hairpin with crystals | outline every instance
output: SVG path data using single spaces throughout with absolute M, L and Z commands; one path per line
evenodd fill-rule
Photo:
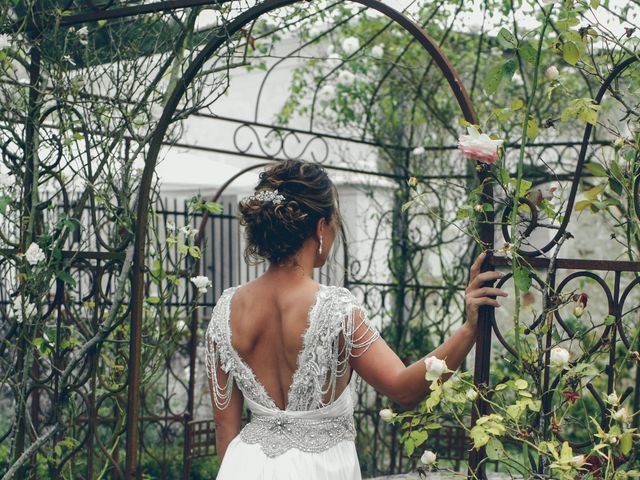
M 249 200 L 257 200 L 264 203 L 270 202 L 277 206 L 279 204 L 286 199 L 282 194 L 279 194 L 277 189 L 273 190 L 262 190 L 248 197 Z

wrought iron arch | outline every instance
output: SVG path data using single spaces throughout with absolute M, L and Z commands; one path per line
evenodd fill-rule
M 245 26 L 266 13 L 300 2 L 302 0 L 268 0 L 242 13 L 228 24 L 224 26 L 223 35 L 217 36 L 210 40 L 190 64 L 171 92 L 149 145 L 137 198 L 137 224 L 143 227 L 147 225 L 152 177 L 163 141 L 173 115 L 189 86 L 208 59 L 234 35 Z M 138 387 L 141 379 L 141 367 L 139 359 L 141 344 L 141 326 L 144 280 L 143 275 L 146 228 L 138 228 L 134 242 L 131 324 L 130 361 L 128 374 L 127 439 L 125 477 L 131 478 L 135 477 L 137 465 L 137 448 L 139 441 L 139 415 L 140 395 Z M 350 0 L 353 2 L 378 11 L 389 18 L 410 34 L 432 58 L 446 79 L 465 119 L 473 124 L 477 123 L 477 118 L 468 94 L 459 76 L 437 44 L 414 22 L 393 8 L 377 0 Z M 482 226 L 481 239 L 488 244 L 492 238 L 491 217 L 489 222 Z M 492 197 L 492 188 L 489 182 L 484 182 L 484 194 L 488 197 Z M 492 312 L 484 308 L 485 321 L 490 320 Z M 487 172 L 481 171 L 479 175 L 481 182 L 485 177 Z M 202 230 L 197 236 L 201 240 Z

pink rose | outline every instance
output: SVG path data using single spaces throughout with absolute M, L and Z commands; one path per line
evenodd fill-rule
M 489 164 L 493 164 L 498 158 L 498 148 L 503 144 L 503 140 L 496 140 L 492 139 L 486 134 L 480 134 L 476 126 L 472 125 L 467 127 L 468 135 L 461 135 L 459 139 L 459 143 L 458 147 L 461 151 L 463 155 L 467 158 Z

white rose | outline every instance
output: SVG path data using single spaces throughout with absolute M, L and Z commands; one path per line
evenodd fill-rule
M 191 282 L 197 287 L 199 292 L 202 293 L 206 293 L 208 287 L 212 286 L 212 282 L 205 276 L 200 275 L 195 277 L 191 277 Z
M 426 369 L 425 379 L 429 381 L 433 381 L 439 378 L 444 373 L 449 370 L 448 369 L 445 361 L 434 356 L 430 356 L 426 358 L 425 357 L 424 361 Z
M 554 347 L 550 353 L 550 361 L 552 365 L 563 368 L 567 366 L 569 362 L 569 352 L 565 349 L 561 347 Z
M 0 50 L 3 49 L 10 47 L 11 43 L 11 37 L 7 34 L 1 34 L 0 37 Z
M 45 254 L 42 250 L 36 243 L 32 242 L 25 253 L 25 257 L 30 265 L 35 265 L 46 258 Z
M 354 82 L 356 78 L 354 74 L 347 70 L 341 70 L 338 75 L 338 82 L 343 85 L 347 86 L 351 86 Z
M 622 407 L 613 413 L 613 419 L 619 421 L 623 422 L 627 422 L 629 419 L 628 413 L 626 408 Z
M 626 145 L 627 141 L 628 140 L 624 137 L 618 136 L 613 143 L 613 146 L 618 149 L 623 147 Z
M 547 68 L 545 72 L 547 79 L 551 81 L 556 79 L 559 75 L 559 71 L 556 66 L 552 65 Z
M 424 154 L 425 152 L 425 148 L 423 147 L 417 147 L 413 149 L 412 153 L 414 156 L 418 156 Z
M 579 455 L 573 456 L 569 462 L 570 464 L 571 465 L 575 467 L 579 467 L 585 463 L 585 456 L 581 454 L 582 455 Z
M 365 16 L 370 19 L 375 19 L 379 18 L 383 16 L 383 14 L 377 10 L 371 8 L 367 8 L 364 13 Z
M 498 148 L 503 144 L 503 140 L 496 140 L 492 139 L 486 134 L 480 134 L 474 125 L 467 126 L 468 135 L 461 135 L 459 138 L 459 143 L 458 147 L 466 158 L 467 158 L 490 164 L 494 163 L 498 158 Z
M 82 45 L 86 46 L 88 43 L 87 36 L 88 38 L 88 27 L 84 26 L 79 29 L 78 29 L 76 33 L 77 33 L 79 41 Z
M 25 304 L 23 309 L 23 300 L 21 295 L 18 295 L 12 303 L 12 308 L 14 312 L 16 319 L 17 323 L 22 323 L 25 319 L 29 319 L 35 312 L 36 308 L 35 304 L 29 302 Z M 22 314 L 24 309 L 24 315 Z
M 316 24 L 310 28 L 308 32 L 310 37 L 314 38 L 319 36 L 324 32 L 324 28 L 320 25 Z
M 12 179 L 11 175 L 7 174 L 0 174 L 0 188 L 4 188 L 12 186 L 14 184 L 14 180 Z
M 371 56 L 376 59 L 381 59 L 384 55 L 384 48 L 383 44 L 379 44 L 372 47 L 371 52 Z
M 318 97 L 321 102 L 326 103 L 330 102 L 334 97 L 335 99 L 336 92 L 335 87 L 331 85 L 324 85 L 318 92 Z
M 607 396 L 607 402 L 613 405 L 617 405 L 619 402 L 619 398 L 616 393 L 615 391 L 613 392 Z
M 348 37 L 343 40 L 341 45 L 343 50 L 346 54 L 350 56 L 360 49 L 360 44 L 359 40 L 355 37 Z
M 176 229 L 176 226 L 174 222 L 170 220 L 166 222 L 165 227 L 167 232 L 171 234 L 175 233 Z
M 478 395 L 477 391 L 473 388 L 469 388 L 466 392 L 465 395 L 468 400 L 472 401 L 476 400 Z
M 187 325 L 183 320 L 178 320 L 178 321 L 176 324 L 176 330 L 181 332 L 182 331 L 189 327 Z
M 385 422 L 389 422 L 397 415 L 390 409 L 387 408 L 385 409 L 380 410 L 379 414 L 381 419 Z
M 182 227 L 181 226 L 180 230 L 186 238 L 191 237 L 195 238 L 196 237 L 198 233 L 198 229 L 193 228 L 189 225 L 186 225 Z
M 512 78 L 512 82 L 516 85 L 520 86 L 524 84 L 523 78 L 519 72 L 515 72 Z
M 421 462 L 425 465 L 433 465 L 436 461 L 437 454 L 430 450 L 425 450 L 420 459 Z

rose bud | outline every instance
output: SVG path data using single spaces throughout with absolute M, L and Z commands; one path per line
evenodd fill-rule
M 546 69 L 545 74 L 548 80 L 552 81 L 556 79 L 559 75 L 559 70 L 553 65 L 551 66 L 550 66 Z

